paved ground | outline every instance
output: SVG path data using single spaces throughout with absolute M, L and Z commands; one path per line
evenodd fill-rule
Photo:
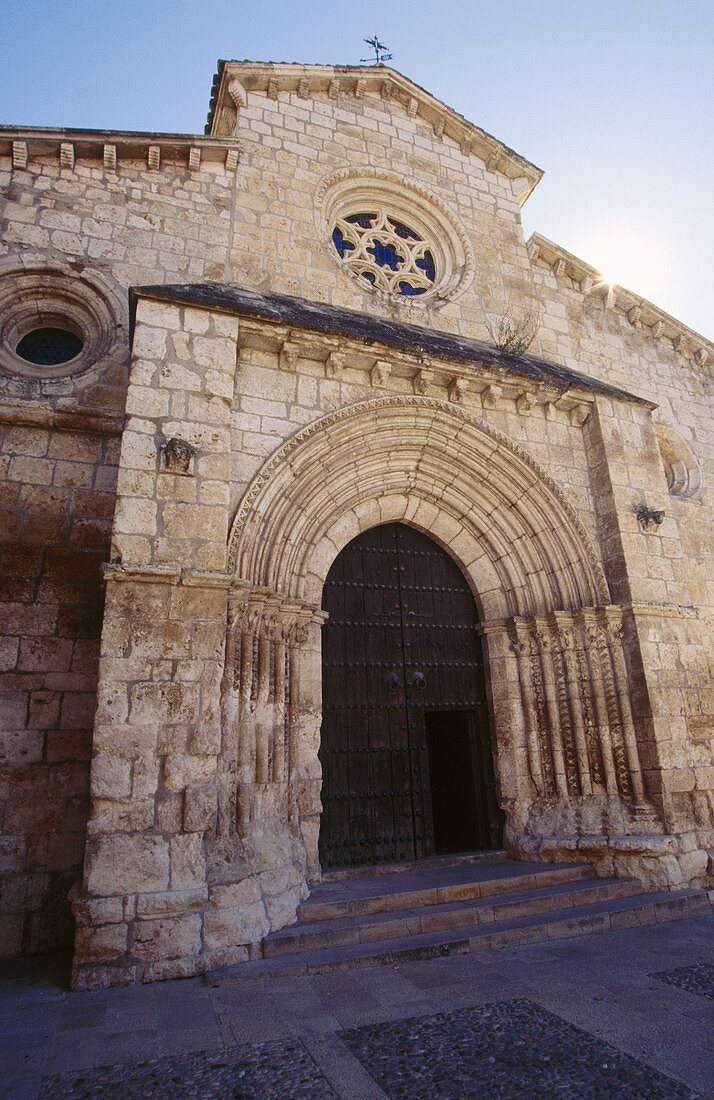
M 6 962 L 0 973 L 0 1096 L 11 1098 L 102 1097 L 129 1100 L 136 1097 L 308 1100 L 337 1097 L 353 1100 L 461 1100 L 486 1097 L 714 1097 L 714 916 L 471 955 L 296 978 L 237 982 L 225 970 L 213 980 L 197 979 L 91 993 L 70 993 L 66 987 L 66 957 Z

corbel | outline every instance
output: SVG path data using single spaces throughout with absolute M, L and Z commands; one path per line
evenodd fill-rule
M 340 81 L 336 79 L 331 79 L 328 85 L 328 94 L 329 98 L 335 100 L 339 97 L 340 91 Z
M 235 106 L 236 111 L 239 112 L 241 108 L 245 107 L 247 102 L 246 92 L 243 86 L 238 80 L 234 78 L 228 84 L 228 91 Z
M 355 89 L 354 93 L 356 98 L 363 98 L 365 94 L 367 85 L 365 78 L 359 78 L 356 82 Z
M 62 142 L 60 145 L 60 167 L 64 169 L 73 169 L 75 162 L 75 153 L 74 144 L 70 142 Z
M 115 171 L 117 166 L 117 150 L 116 145 L 110 144 L 105 144 L 103 147 L 103 164 L 106 171 Z
M 680 333 L 673 339 L 673 344 L 674 350 L 681 354 L 685 354 L 686 344 L 686 339 L 684 334 Z
M 26 141 L 12 141 L 12 167 L 15 169 L 22 169 L 26 168 L 28 159 L 28 150 Z
M 481 393 L 481 400 L 483 408 L 495 408 L 502 395 L 502 387 L 496 384 L 488 384 Z
M 272 100 L 278 100 L 279 88 L 278 81 L 273 79 L 268 81 L 267 90 L 267 96 Z
M 280 369 L 286 371 L 295 372 L 299 355 L 299 349 L 298 345 L 287 340 L 283 342 L 280 350 L 279 361 Z
M 389 363 L 381 360 L 377 360 L 374 365 L 371 371 L 371 382 L 374 387 L 384 387 L 391 373 L 391 367 Z
M 551 401 L 546 401 L 543 406 L 545 419 L 551 421 L 555 419 L 556 411 L 556 406 L 555 402 Z
M 651 327 L 652 334 L 655 339 L 657 339 L 663 334 L 664 325 L 661 320 L 657 320 Z
M 448 389 L 448 397 L 451 402 L 457 404 L 461 404 L 468 389 L 468 384 L 465 378 L 456 376 L 449 382 Z
M 703 347 L 699 347 L 694 354 L 694 358 L 698 365 L 703 367 L 707 363 L 708 357 L 708 349 Z
M 565 274 L 566 268 L 566 262 L 563 258 L 559 258 L 552 264 L 552 269 L 556 277 L 556 278 L 560 278 Z
M 471 135 L 467 135 L 462 138 L 460 149 L 461 147 L 461 152 L 464 157 L 468 157 L 471 155 L 473 144 Z
M 421 369 L 417 371 L 413 380 L 413 386 L 415 394 L 425 395 L 433 379 L 432 371 Z
M 299 81 L 297 90 L 297 94 L 299 98 L 303 99 L 307 99 L 309 97 L 310 89 L 309 81 L 305 78 L 304 78 Z
M 158 171 L 160 167 L 160 146 L 156 145 L 149 145 L 147 152 L 147 166 L 149 171 Z
M 627 313 L 628 321 L 636 328 L 641 328 L 641 322 L 642 310 L 640 305 L 635 305 Z
M 201 151 L 200 147 L 191 147 L 189 151 L 188 164 L 189 171 L 194 172 L 198 171 L 200 169 L 201 155 Z
M 571 423 L 576 427 L 581 428 L 587 420 L 590 413 L 590 408 L 587 404 L 581 403 L 572 408 L 570 415 Z
M 523 416 L 528 416 L 536 403 L 533 394 L 527 391 L 523 391 L 516 399 L 516 408 L 518 413 Z
M 328 356 L 325 363 L 326 377 L 334 379 L 341 377 L 345 364 L 345 357 L 343 352 L 331 351 Z
M 382 82 L 381 89 L 381 96 L 383 100 L 388 101 L 392 98 L 394 87 L 390 80 L 386 80 Z
M 495 173 L 497 171 L 500 158 L 499 158 L 498 154 L 493 153 L 488 156 L 485 162 L 485 166 L 487 171 L 491 173 Z
M 540 255 L 540 247 L 538 243 L 534 241 L 530 241 L 527 247 L 528 256 L 531 262 L 535 262 L 539 259 Z
M 658 530 L 665 517 L 665 511 L 662 509 L 653 509 L 642 502 L 634 505 L 633 511 L 637 517 L 640 527 L 643 532 Z
M 409 118 L 415 118 L 417 114 L 419 105 L 418 99 L 415 97 L 410 97 L 407 107 L 407 114 Z
M 579 283 L 580 292 L 585 295 L 589 294 L 594 285 L 594 280 L 592 276 L 586 273 L 581 279 Z
M 225 165 L 226 171 L 230 173 L 235 172 L 239 161 L 239 151 L 236 149 L 229 149 L 226 154 Z
M 195 447 L 180 437 L 172 437 L 162 447 L 163 466 L 166 471 L 178 474 L 187 475 L 193 475 L 193 461 L 197 452 Z

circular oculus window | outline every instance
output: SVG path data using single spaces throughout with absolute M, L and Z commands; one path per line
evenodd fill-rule
M 84 344 L 82 338 L 67 329 L 52 327 L 43 327 L 30 330 L 21 338 L 15 349 L 15 353 L 22 359 L 33 365 L 52 366 L 68 363 L 82 351 Z
M 71 273 L 61 265 L 26 262 L 0 265 L 0 388 L 26 396 L 32 386 L 46 387 L 74 376 L 97 376 L 114 357 L 126 340 L 121 301 L 100 275 L 94 272 Z
M 323 181 L 317 196 L 316 215 L 334 256 L 346 272 L 361 284 L 390 299 L 416 305 L 439 304 L 458 296 L 466 290 L 473 277 L 473 254 L 467 237 L 443 202 L 428 192 L 392 174 L 369 169 L 348 169 Z

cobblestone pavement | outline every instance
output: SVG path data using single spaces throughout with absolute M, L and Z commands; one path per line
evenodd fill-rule
M 390 1100 L 464 1100 L 479 1097 L 714 1097 L 714 917 L 700 918 L 490 952 L 293 978 L 240 981 L 230 969 L 202 979 L 85 993 L 68 992 L 66 957 L 5 962 L 0 971 L 0 1096 L 18 1100 L 97 1097 L 208 1098 Z

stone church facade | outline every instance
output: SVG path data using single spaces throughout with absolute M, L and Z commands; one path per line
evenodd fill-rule
M 5 955 L 75 946 L 74 981 L 79 988 L 181 976 L 258 956 L 262 936 L 295 920 L 295 908 L 326 867 L 410 859 L 475 844 L 529 859 L 590 861 L 602 875 L 628 872 L 661 889 L 710 883 L 714 850 L 714 697 L 712 693 L 714 442 L 711 413 L 711 343 L 541 236 L 524 241 L 519 212 L 542 172 L 392 69 L 225 62 L 218 67 L 205 136 L 0 127 L 0 401 L 2 521 L 1 944 Z M 472 835 L 460 820 L 480 798 L 483 829 Z M 447 807 L 467 768 L 463 814 Z

